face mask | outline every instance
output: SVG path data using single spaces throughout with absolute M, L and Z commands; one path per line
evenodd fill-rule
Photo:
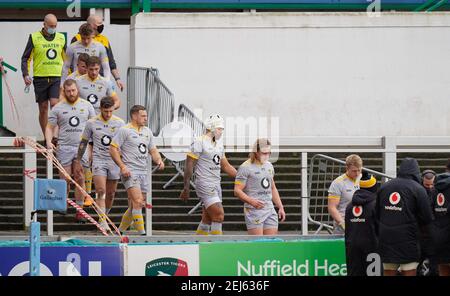
M 47 28 L 46 30 L 48 34 L 52 35 L 56 33 L 56 28 Z
M 99 34 L 103 32 L 104 26 L 103 24 L 99 26 L 97 26 L 97 31 Z

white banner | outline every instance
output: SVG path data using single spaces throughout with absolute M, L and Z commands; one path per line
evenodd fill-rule
M 128 246 L 127 259 L 126 261 L 127 269 L 126 275 L 131 276 L 199 276 L 199 245 L 159 245 L 137 246 Z

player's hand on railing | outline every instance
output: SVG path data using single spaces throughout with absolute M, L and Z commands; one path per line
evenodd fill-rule
M 343 231 L 345 231 L 345 222 L 341 221 L 343 222 L 341 222 L 338 224 L 338 228 L 339 228 Z
M 165 161 L 161 160 L 157 163 L 158 169 L 159 170 L 161 171 L 164 170 L 165 166 L 164 162 Z
M 129 169 L 125 166 L 124 166 L 120 168 L 121 172 L 121 175 L 125 178 L 129 178 L 131 175 L 131 173 Z
M 279 207 L 278 214 L 279 220 L 280 222 L 284 222 L 286 218 L 286 215 L 283 207 L 281 207 L 280 209 Z
M 179 195 L 180 199 L 181 199 L 185 201 L 187 201 L 189 199 L 190 195 L 190 189 L 186 189 L 186 188 L 180 193 L 180 197 Z
M 263 201 L 253 198 L 252 199 L 249 203 L 255 208 L 257 209 L 261 209 L 264 208 L 265 204 Z

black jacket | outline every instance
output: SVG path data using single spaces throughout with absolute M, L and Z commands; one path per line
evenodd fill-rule
M 430 226 L 421 226 L 420 229 L 419 235 L 419 239 L 421 251 L 421 258 L 422 260 L 427 258 L 429 259 L 434 256 L 434 251 L 435 247 L 432 236 L 432 232 L 430 232 Z M 431 189 L 428 189 L 424 187 L 426 191 L 429 198 L 428 200 L 430 209 L 433 213 L 433 200 L 436 196 L 437 192 L 435 188 Z
M 438 263 L 450 263 L 450 173 L 444 173 L 436 177 L 436 183 L 435 187 L 437 191 L 433 199 L 433 210 L 435 218 L 434 224 L 435 252 L 436 258 Z
M 377 195 L 376 215 L 379 222 L 379 252 L 383 263 L 395 263 L 400 264 L 414 262 L 419 262 L 420 258 L 419 233 L 419 226 L 423 225 L 428 227 L 433 219 L 428 197 L 426 191 L 420 183 L 420 173 L 418 164 L 416 160 L 411 158 L 407 158 L 401 163 L 398 175 L 398 177 L 382 185 Z
M 376 193 L 370 191 L 365 189 L 358 189 L 354 194 L 351 203 L 347 206 L 345 216 L 345 241 L 346 245 L 357 246 L 361 248 L 366 249 L 369 251 L 376 249 L 378 243 L 377 234 L 377 229 L 375 213 L 376 197 Z

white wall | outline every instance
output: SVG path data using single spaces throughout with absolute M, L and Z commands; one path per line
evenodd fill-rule
M 4 125 L 11 130 L 15 131 L 19 136 L 35 136 L 39 139 L 43 139 L 38 120 L 38 107 L 35 101 L 34 92 L 32 87 L 29 94 L 24 94 L 24 85 L 20 69 L 21 57 L 30 33 L 41 29 L 43 22 L 0 22 L 0 56 L 3 56 L 5 61 L 19 69 L 17 73 L 8 70 L 7 78 L 11 86 L 14 98 L 15 97 L 17 106 L 20 111 L 21 123 L 13 119 L 8 96 L 4 85 L 3 99 L 4 117 Z M 126 71 L 129 64 L 129 25 L 106 25 L 104 34 L 109 38 L 112 45 L 113 51 L 121 76 L 123 82 L 126 83 Z M 82 22 L 59 22 L 57 30 L 61 32 L 67 32 L 69 40 L 74 36 Z M 118 112 L 118 116 L 126 116 L 126 90 L 122 94 L 119 90 L 119 95 L 123 101 L 123 106 Z
M 281 136 L 327 136 L 448 135 L 450 130 L 449 108 L 450 90 L 450 13 L 407 13 L 385 14 L 379 18 L 370 18 L 364 13 L 237 13 L 167 14 L 153 13 L 133 16 L 130 37 L 135 46 L 131 48 L 131 62 L 139 66 L 156 66 L 160 71 L 162 79 L 174 93 L 179 103 L 184 103 L 193 108 L 203 108 L 205 115 L 218 112 L 226 116 L 271 116 L 280 117 Z

